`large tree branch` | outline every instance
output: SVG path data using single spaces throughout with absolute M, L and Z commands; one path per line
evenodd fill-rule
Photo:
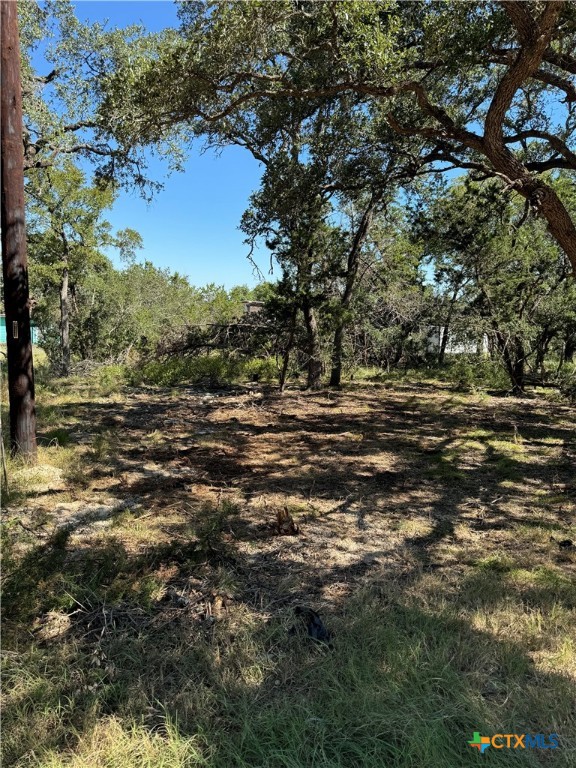
M 517 0 L 501 0 L 501 4 L 515 27 L 520 42 L 524 44 L 528 42 L 533 34 L 534 22 L 533 16 L 530 12 L 532 3 L 528 2 L 517 2 Z
M 531 75 L 532 79 L 539 81 L 563 91 L 566 96 L 564 103 L 571 104 L 576 102 L 576 87 L 574 83 L 568 79 L 547 71 L 541 68 L 540 68 Z
M 565 102 L 569 104 L 576 101 L 576 85 L 572 80 L 541 68 L 538 68 L 531 76 L 532 79 L 542 82 L 563 91 L 566 95 Z M 497 64 L 510 65 L 514 63 L 518 56 L 518 49 L 509 49 L 507 50 L 494 50 L 488 57 L 487 61 Z
M 576 86 L 572 80 L 568 78 L 547 70 L 540 68 L 531 75 L 532 79 L 545 83 L 561 90 L 566 94 L 566 103 L 571 103 L 576 102 Z M 489 54 L 479 61 L 485 64 L 500 64 L 508 66 L 514 63 L 519 53 L 519 48 L 493 48 Z M 432 61 L 428 61 L 422 60 L 410 63 L 405 70 L 421 70 L 430 73 L 447 64 L 446 59 L 439 59 Z M 545 52 L 543 59 L 549 63 L 553 63 L 548 60 Z M 574 68 L 576 74 L 576 61 L 574 61 Z
M 576 74 L 576 58 L 566 53 L 558 53 L 551 48 L 547 48 L 544 54 L 544 59 L 555 66 L 572 74 Z
M 82 120 L 74 123 L 67 124 L 61 129 L 65 132 L 74 132 L 79 130 L 88 128 L 93 129 L 100 127 L 96 121 L 90 120 Z
M 545 51 L 549 45 L 558 17 L 564 6 L 564 0 L 555 1 L 547 0 L 539 19 L 533 19 L 530 15 L 531 25 L 529 34 L 525 25 L 528 5 L 520 7 L 519 3 L 502 0 L 503 5 L 515 24 L 522 44 L 516 59 L 501 79 L 486 114 L 484 138 L 488 149 L 494 153 L 500 153 L 504 148 L 502 132 L 506 114 L 510 108 L 515 94 L 525 80 L 532 76 L 539 68 Z
M 529 161 L 525 163 L 526 169 L 531 172 L 539 174 L 552 170 L 567 170 L 569 171 L 574 170 L 574 165 L 570 161 L 555 157 L 551 157 L 546 160 L 540 161 Z
M 569 168 L 576 170 L 576 153 L 572 152 L 565 143 L 559 137 L 542 130 L 531 129 L 523 131 L 511 136 L 504 136 L 504 143 L 508 144 L 520 142 L 526 139 L 532 138 L 541 139 L 545 141 L 557 152 L 564 157 L 569 164 Z
M 549 46 L 544 52 L 543 57 L 543 61 L 553 65 L 559 69 L 571 74 L 576 74 L 576 58 L 564 52 L 560 53 Z M 500 63 L 508 63 L 514 59 L 518 54 L 519 48 L 500 48 L 492 47 L 491 57 Z
M 426 98 L 418 99 L 419 104 L 428 115 L 438 119 L 440 113 L 443 113 L 442 127 L 434 126 L 411 126 L 403 125 L 390 113 L 386 115 L 386 119 L 391 128 L 397 133 L 401 135 L 408 136 L 418 135 L 423 137 L 437 140 L 441 140 L 449 138 L 455 139 L 468 148 L 482 152 L 483 148 L 482 137 L 479 136 L 456 125 L 449 116 L 437 107 L 432 110 L 426 109 Z
M 312 99 L 329 98 L 348 92 L 384 98 L 389 98 L 404 93 L 413 93 L 421 110 L 441 124 L 445 130 L 431 129 L 429 136 L 433 137 L 442 136 L 455 138 L 471 148 L 482 151 L 482 137 L 457 125 L 444 109 L 431 102 L 424 87 L 418 81 L 408 81 L 396 86 L 383 87 L 352 81 L 345 81 L 334 85 L 316 89 L 301 89 L 293 87 L 283 87 L 276 89 L 256 89 L 243 94 L 230 102 L 219 112 L 208 112 L 197 108 L 197 114 L 208 122 L 215 122 L 228 116 L 244 104 L 262 98 L 276 98 L 287 97 L 301 99 Z M 217 87 L 217 91 L 228 92 L 228 86 Z M 174 114 L 173 119 L 182 119 L 184 115 Z M 399 126 L 392 116 L 393 127 Z M 421 135 L 425 136 L 428 129 L 422 129 Z
M 38 75 L 34 75 L 33 80 L 41 85 L 47 85 L 55 79 L 60 75 L 60 70 L 54 68 L 48 75 L 42 76 Z

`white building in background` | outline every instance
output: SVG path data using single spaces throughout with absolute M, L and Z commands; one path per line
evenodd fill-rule
M 446 354 L 478 354 L 487 355 L 489 351 L 489 343 L 488 336 L 485 332 L 480 339 L 476 338 L 471 335 L 467 336 L 460 333 L 453 333 L 449 331 L 448 340 L 445 351 Z M 427 349 L 430 353 L 439 352 L 446 328 L 442 326 L 431 326 L 428 328 Z

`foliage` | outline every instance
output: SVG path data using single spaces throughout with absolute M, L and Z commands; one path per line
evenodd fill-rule
M 150 262 L 136 263 L 133 250 L 140 246 L 140 237 L 129 229 L 113 234 L 100 212 L 112 201 L 108 193 L 100 187 L 85 187 L 83 173 L 69 164 L 62 169 L 46 170 L 47 183 L 39 190 L 30 183 L 30 270 L 35 309 L 35 320 L 42 334 L 42 344 L 54 363 L 60 359 L 60 294 L 64 266 L 68 270 L 70 297 L 70 342 L 73 360 L 126 361 L 133 355 L 151 353 L 161 340 L 191 325 L 200 327 L 229 323 L 243 314 L 243 301 L 251 296 L 250 289 L 241 285 L 228 291 L 214 284 L 201 288 L 193 288 L 184 276 L 156 267 Z M 125 263 L 122 269 L 115 269 L 102 249 L 116 247 Z
M 98 369 L 97 373 L 97 377 L 99 388 L 103 396 L 107 396 L 121 390 L 123 385 L 126 383 L 128 375 L 126 366 L 120 365 L 107 365 Z
M 100 275 L 92 286 L 89 282 L 85 288 L 86 294 L 96 291 L 101 301 L 82 317 L 82 328 L 86 344 L 84 355 L 104 360 L 111 358 L 125 359 L 132 348 L 152 348 L 160 338 L 174 328 L 182 326 L 189 320 L 194 293 L 186 278 L 169 270 L 157 268 L 150 261 L 142 264 L 131 263 L 122 270 L 110 273 L 104 281 Z
M 466 742 L 474 732 L 562 730 L 558 766 L 573 766 L 574 585 L 567 576 L 573 551 L 558 540 L 572 533 L 573 471 L 568 436 L 574 425 L 572 409 L 448 391 L 429 376 L 472 390 L 553 382 L 568 399 L 576 397 L 576 296 L 568 265 L 574 210 L 573 166 L 574 3 L 227 2 L 182 4 L 182 29 L 154 36 L 78 23 L 70 3 L 60 0 L 40 6 L 22 2 L 25 82 L 29 94 L 26 137 L 32 277 L 44 342 L 54 358 L 62 325 L 56 298 L 71 287 L 70 344 L 74 360 L 104 363 L 89 381 L 53 380 L 42 387 L 40 457 L 65 480 L 65 491 L 31 491 L 26 472 L 8 490 L 11 520 L 2 528 L 6 764 L 55 768 L 91 766 L 338 768 L 342 765 L 458 768 L 474 758 Z M 215 146 L 244 145 L 266 168 L 241 225 L 250 243 L 263 240 L 281 269 L 279 282 L 255 288 L 193 287 L 183 275 L 135 261 L 136 233 L 112 233 L 102 215 L 114 197 L 111 177 L 144 184 L 141 146 L 153 142 L 178 162 L 182 144 L 201 133 Z M 308 384 L 318 385 L 325 366 L 338 367 L 338 345 L 348 373 L 374 366 L 376 380 L 347 392 L 279 396 L 268 388 L 242 387 L 217 401 L 188 389 L 180 409 L 165 390 L 123 391 L 125 385 L 218 387 L 308 370 Z M 335 635 L 334 649 L 325 653 L 294 627 L 293 601 L 322 601 Z M 280 498 L 299 511 L 306 532 L 279 564 L 269 521 Z M 56 69 L 39 82 L 29 61 L 47 20 L 58 29 L 49 57 Z M 488 355 L 453 354 L 429 344 L 440 327 L 454 340 L 488 339 Z M 540 764 L 535 750 L 492 750 L 489 758 L 496 766 Z M 425 187 L 420 174 L 461 166 L 475 175 Z M 73 154 L 102 158 L 94 184 L 63 155 Z M 246 298 L 264 302 L 253 323 L 242 315 Z M 99 516 L 105 489 L 126 501 Z M 409 366 L 417 366 L 418 386 L 395 381 Z M 118 270 L 104 253 L 112 245 L 127 257 Z M 562 241 L 550 204 L 566 225 Z
M 551 239 L 540 221 L 526 218 L 515 202 L 492 182 L 476 183 L 466 180 L 438 197 L 415 221 L 434 268 L 439 297 L 444 295 L 444 325 L 451 333 L 466 332 L 487 337 L 494 351 L 498 353 L 507 369 L 513 390 L 523 390 L 527 369 L 535 376 L 545 376 L 545 360 L 557 344 L 573 334 L 573 308 L 576 297 L 574 282 L 569 279 L 569 266 L 566 258 Z
M 261 112 L 271 115 L 268 140 L 282 141 L 282 130 L 273 120 L 279 105 L 296 103 L 298 111 L 308 117 L 320 113 L 334 100 L 352 99 L 375 119 L 387 142 L 390 129 L 404 141 L 399 151 L 435 172 L 460 167 L 503 180 L 526 200 L 533 211 L 545 218 L 554 237 L 576 268 L 576 229 L 561 192 L 550 185 L 543 174 L 554 169 L 576 169 L 576 159 L 571 147 L 575 126 L 570 106 L 576 99 L 573 50 L 576 34 L 573 3 L 402 3 L 391 0 L 357 3 L 266 3 L 254 2 L 187 3 L 181 8 L 181 33 L 159 44 L 156 59 L 140 57 L 137 66 L 113 74 L 101 110 L 113 133 L 124 146 L 163 141 L 167 130 L 205 131 L 208 124 L 240 119 L 248 132 Z
M 145 60 L 152 55 L 152 47 L 162 39 L 162 35 L 147 35 L 141 26 L 133 25 L 125 29 L 111 29 L 100 23 L 83 23 L 76 15 L 74 6 L 70 0 L 48 0 L 42 4 L 31 1 L 19 4 L 25 134 L 24 139 L 25 165 L 29 177 L 46 168 L 59 164 L 63 156 L 87 159 L 95 165 L 96 178 L 106 184 L 110 181 L 134 185 L 147 195 L 161 186 L 145 176 L 146 160 L 143 152 L 134 147 L 120 146 L 110 135 L 103 120 L 99 117 L 98 110 L 105 95 L 104 86 L 110 76 L 121 69 L 128 68 L 134 59 Z M 178 166 L 182 153 L 175 142 L 157 147 L 160 152 Z M 34 54 L 40 49 L 48 71 L 36 72 L 33 65 Z
M 562 367 L 558 377 L 558 382 L 561 394 L 565 397 L 572 403 L 576 403 L 576 365 L 572 363 Z
M 474 391 L 489 388 L 499 391 L 506 390 L 509 383 L 505 369 L 501 361 L 492 360 L 488 357 L 473 355 L 461 354 L 452 358 L 444 370 L 440 369 L 437 373 L 440 377 L 453 382 L 457 388 L 466 391 Z
M 245 381 L 257 377 L 259 381 L 270 381 L 278 374 L 275 362 L 269 359 L 253 359 L 222 353 L 211 354 L 192 357 L 172 357 L 163 361 L 148 362 L 128 370 L 127 374 L 129 383 L 138 385 L 143 383 L 166 387 L 184 384 L 198 384 L 210 387 L 218 387 L 228 385 L 237 381 Z
M 110 223 L 103 219 L 103 212 L 112 206 L 114 198 L 112 189 L 101 184 L 88 186 L 83 172 L 68 159 L 60 166 L 40 170 L 27 179 L 27 227 L 31 268 L 32 300 L 35 307 L 35 319 L 42 333 L 44 346 L 55 366 L 59 361 L 64 373 L 69 374 L 70 354 L 70 322 L 73 327 L 72 352 L 85 345 L 80 328 L 84 311 L 84 289 L 94 276 L 110 273 L 110 263 L 103 251 L 107 248 L 117 248 L 124 259 L 133 258 L 134 251 L 142 245 L 140 235 L 129 229 L 112 234 Z
M 454 336 L 489 332 L 507 367 L 514 390 L 522 390 L 525 369 L 543 379 L 552 375 L 547 361 L 557 360 L 562 342 L 569 360 L 576 336 L 568 308 L 573 298 L 567 281 L 559 280 L 566 267 L 540 224 L 532 218 L 518 226 L 530 210 L 541 214 L 568 255 L 571 226 L 562 216 L 572 216 L 572 180 L 549 172 L 571 167 L 573 123 L 569 109 L 559 105 L 548 118 L 545 107 L 563 94 L 571 104 L 574 87 L 566 45 L 574 38 L 573 19 L 568 6 L 467 3 L 453 6 L 390 2 L 261 5 L 257 2 L 185 4 L 180 10 L 181 30 L 146 36 L 138 28 L 111 31 L 79 23 L 66 1 L 23 11 L 24 69 L 32 94 L 29 145 L 38 158 L 37 173 L 58 154 L 76 152 L 69 138 L 85 133 L 88 154 L 106 157 L 100 180 L 113 175 L 116 161 L 122 177 L 131 168 L 141 182 L 139 151 L 152 143 L 178 161 L 178 149 L 195 136 L 204 136 L 208 146 L 240 145 L 264 165 L 264 179 L 241 223 L 251 245 L 263 240 L 281 267 L 281 278 L 266 312 L 279 321 L 269 348 L 293 368 L 308 367 L 308 384 L 318 386 L 322 371 L 331 363 L 333 375 L 343 364 L 349 373 L 357 364 L 386 366 L 421 363 L 429 358 L 427 329 L 446 326 Z M 84 276 L 74 331 L 77 357 L 124 360 L 153 352 L 159 341 L 187 326 L 231 323 L 239 314 L 242 289 L 233 297 L 212 286 L 195 294 L 175 276 L 156 274 L 151 266 L 131 264 L 120 279 L 106 265 Z M 499 182 L 457 191 L 424 203 L 433 233 L 411 237 L 408 222 L 392 221 L 386 212 L 394 198 L 405 206 L 410 195 L 423 187 L 420 178 L 460 165 Z M 54 43 L 47 56 L 57 66 L 46 82 L 34 80 L 28 55 L 47 19 L 54 28 Z M 433 297 L 418 263 L 424 239 L 429 252 L 452 237 L 459 252 L 436 262 L 437 290 Z M 505 269 L 511 280 L 484 280 L 484 295 L 474 294 L 472 272 L 483 259 L 483 276 Z M 518 254 L 536 243 L 549 258 L 546 266 Z M 520 262 L 521 290 L 512 300 L 512 281 Z M 502 199 L 507 216 L 489 223 L 485 218 L 496 213 Z M 513 197 L 517 191 L 527 200 L 524 213 Z M 445 49 L 458 50 L 455 59 L 439 55 Z M 78 126 L 69 123 L 72 113 L 81 116 Z M 519 63 L 530 56 L 535 63 L 527 68 Z M 502 178 L 509 190 L 499 198 Z M 537 40 L 528 30 L 531 25 L 540 32 Z M 382 231 L 370 240 L 371 227 Z M 481 249 L 490 240 L 490 256 Z M 289 364 L 290 347 L 297 359 Z

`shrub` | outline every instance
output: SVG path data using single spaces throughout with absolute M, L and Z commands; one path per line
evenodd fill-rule
M 261 381 L 270 382 L 275 381 L 278 377 L 279 373 L 276 361 L 272 358 L 262 359 L 258 358 L 246 360 L 244 363 L 243 377 L 249 379 L 256 377 Z
M 199 357 L 170 358 L 166 360 L 149 362 L 129 371 L 129 383 L 136 385 L 144 383 L 159 386 L 173 386 L 183 383 L 197 384 L 213 387 L 219 387 L 236 381 L 249 379 L 256 376 L 263 380 L 273 379 L 277 374 L 276 365 L 272 359 L 246 359 L 217 353 Z
M 128 377 L 128 370 L 126 366 L 122 365 L 107 365 L 99 369 L 97 375 L 97 380 L 103 395 L 106 396 L 118 391 L 126 382 Z
M 565 364 L 562 368 L 559 374 L 558 379 L 559 388 L 562 395 L 568 399 L 572 403 L 576 402 L 576 364 Z
M 503 389 L 508 389 L 510 385 L 509 379 L 500 361 L 476 355 L 463 355 L 451 357 L 446 370 L 446 378 L 453 383 L 460 389 L 471 390 L 486 388 Z

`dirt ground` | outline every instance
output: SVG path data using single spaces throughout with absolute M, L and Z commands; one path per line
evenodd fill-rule
M 157 562 L 167 589 L 176 589 L 184 601 L 205 593 L 175 565 L 173 553 L 164 559 L 162 546 L 191 547 L 200 537 L 212 567 L 221 562 L 233 563 L 235 590 L 219 589 L 263 611 L 301 603 L 328 610 L 365 578 L 401 581 L 430 570 L 455 581 L 469 565 L 491 557 L 559 566 L 568 578 L 576 576 L 575 549 L 559 547 L 557 542 L 576 535 L 576 418 L 571 408 L 534 397 L 521 399 L 456 393 L 440 385 L 365 385 L 347 391 L 310 393 L 290 391 L 282 395 L 258 386 L 213 392 L 189 388 L 170 390 L 135 389 L 114 400 L 79 398 L 62 416 L 73 414 L 68 433 L 79 458 L 78 468 L 55 490 L 30 496 L 16 514 L 41 539 L 65 524 L 71 531 L 68 547 L 73 558 L 105 541 L 118 540 L 131 556 L 158 549 Z M 277 530 L 277 515 L 285 506 L 299 533 L 287 536 Z
M 97 381 L 56 382 L 39 397 L 40 468 L 9 466 L 11 485 L 3 532 L 4 764 L 8 766 L 184 765 L 237 766 L 473 766 L 478 758 L 468 744 L 474 733 L 558 733 L 563 747 L 555 754 L 493 753 L 493 765 L 574 765 L 574 713 L 576 590 L 576 417 L 572 408 L 535 395 L 519 398 L 458 392 L 439 382 L 358 383 L 339 391 L 285 392 L 255 385 L 213 392 L 190 387 L 124 389 L 106 394 Z M 314 643 L 297 607 L 318 611 L 331 637 L 329 646 Z

